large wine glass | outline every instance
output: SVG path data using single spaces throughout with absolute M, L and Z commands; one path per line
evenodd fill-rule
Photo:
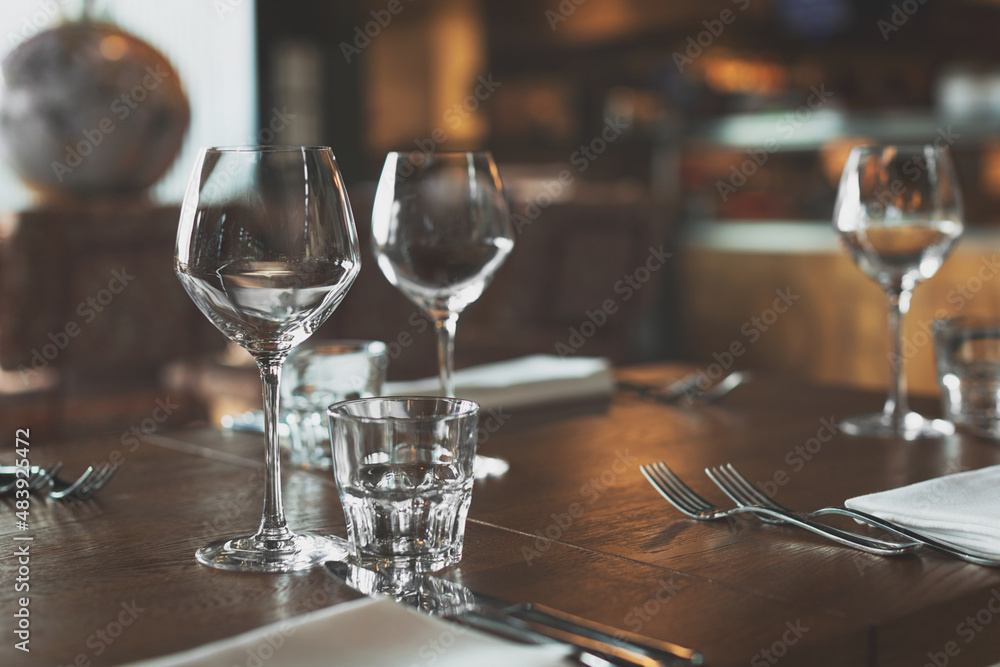
M 213 324 L 253 356 L 260 370 L 264 395 L 266 447 L 265 493 L 262 520 L 256 534 L 219 540 L 197 550 L 196 558 L 203 564 L 222 569 L 261 572 L 285 572 L 306 569 L 346 555 L 346 550 L 334 540 L 309 533 L 293 533 L 287 526 L 282 504 L 277 426 L 280 370 L 285 358 L 326 320 L 349 290 L 361 267 L 352 211 L 331 149 L 324 147 L 235 147 L 203 149 L 199 154 L 183 201 L 177 237 L 175 270 L 185 290 Z
M 372 235 L 374 250 L 380 268 L 389 281 L 428 315 L 434 324 L 438 339 L 439 372 L 442 394 L 454 398 L 453 360 L 454 340 L 459 313 L 479 298 L 513 247 L 513 237 L 508 208 L 498 170 L 489 152 L 445 152 L 433 154 L 394 152 L 388 154 L 377 189 L 373 210 Z M 477 474 L 500 473 L 507 467 L 502 461 L 477 456 Z
M 964 230 L 961 198 L 948 149 L 926 146 L 859 146 L 851 151 L 843 172 L 836 201 L 833 222 L 843 244 L 858 267 L 884 289 L 888 298 L 890 346 L 890 381 L 887 399 L 882 412 L 848 418 L 840 424 L 845 433 L 860 436 L 893 436 L 911 440 L 948 435 L 955 429 L 948 421 L 928 419 L 908 409 L 903 370 L 905 359 L 902 349 L 902 319 L 908 310 L 912 291 L 918 283 L 934 275 L 948 255 Z

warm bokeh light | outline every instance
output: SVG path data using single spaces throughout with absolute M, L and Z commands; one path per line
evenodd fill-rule
M 720 54 L 703 57 L 698 65 L 708 85 L 719 92 L 732 93 L 752 93 L 762 95 L 772 95 L 784 91 L 788 85 L 789 72 L 785 67 L 773 61 L 739 56 L 734 54 Z
M 110 60 L 120 60 L 126 53 L 129 47 L 128 42 L 121 35 L 110 35 L 101 40 L 100 45 L 100 50 L 103 55 Z

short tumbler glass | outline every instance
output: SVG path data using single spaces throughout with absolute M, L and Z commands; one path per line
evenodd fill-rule
M 991 439 L 1000 440 L 1000 343 L 1000 317 L 971 315 L 935 321 L 934 329 L 937 375 L 946 416 L 960 429 Z
M 434 571 L 456 563 L 461 559 L 466 519 L 472 495 L 479 405 L 469 400 L 431 397 L 387 397 L 352 400 L 333 405 L 328 409 L 336 481 L 345 513 L 349 540 L 360 564 L 377 568 L 398 568 L 423 572 Z
M 376 396 L 381 393 L 388 364 L 386 345 L 379 341 L 351 340 L 329 340 L 300 346 L 289 356 L 283 367 L 281 385 L 282 416 L 289 429 L 289 439 L 282 443 L 292 465 L 310 469 L 330 470 L 332 466 L 329 432 L 326 422 L 326 410 L 333 403 L 358 398 Z

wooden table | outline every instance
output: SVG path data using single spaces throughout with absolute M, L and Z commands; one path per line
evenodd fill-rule
M 754 480 L 773 484 L 781 501 L 802 509 L 837 503 L 855 495 L 1000 462 L 998 447 L 966 436 L 919 443 L 857 439 L 833 433 L 838 418 L 881 406 L 881 395 L 810 386 L 775 378 L 759 378 L 715 406 L 679 409 L 619 395 L 605 411 L 581 415 L 485 413 L 482 423 L 491 432 L 481 450 L 510 460 L 509 474 L 476 483 L 463 561 L 447 575 L 476 589 L 515 600 L 533 600 L 611 625 L 701 649 L 712 665 L 987 665 L 1000 659 L 1000 570 L 977 567 L 932 554 L 889 560 L 838 547 L 804 531 L 747 520 L 707 523 L 686 520 L 651 489 L 638 472 L 639 464 L 664 459 L 701 494 L 723 502 L 701 468 L 730 460 Z M 33 497 L 26 531 L 16 529 L 13 502 L 7 499 L 0 535 L 4 555 L 0 610 L 4 626 L 0 665 L 112 665 L 173 652 L 356 597 L 320 571 L 286 575 L 244 575 L 198 566 L 192 552 L 212 537 L 255 530 L 262 497 L 262 437 L 199 429 L 153 434 L 140 441 L 120 435 L 66 444 L 29 440 L 33 463 L 65 462 L 68 473 L 112 457 L 124 459 L 116 479 L 92 500 L 76 504 Z M 285 468 L 285 504 L 291 527 L 345 535 L 343 517 L 331 476 Z M 21 596 L 30 599 L 30 654 L 15 649 L 14 618 Z M 28 591 L 16 592 L 19 547 L 29 546 Z M 630 371 L 630 377 L 668 377 L 680 369 L 661 366 Z M 3 435 L 9 457 L 15 434 L 10 427 Z

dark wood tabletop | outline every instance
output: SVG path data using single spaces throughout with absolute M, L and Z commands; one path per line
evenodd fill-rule
M 462 562 L 444 574 L 473 588 L 514 600 L 539 602 L 612 626 L 700 649 L 711 665 L 984 666 L 1000 661 L 1000 569 L 981 568 L 931 553 L 886 559 L 840 547 L 802 530 L 746 520 L 699 522 L 686 519 L 654 492 L 639 473 L 639 464 L 664 460 L 698 492 L 721 504 L 727 502 L 701 469 L 730 461 L 790 507 L 809 509 L 842 502 L 849 497 L 1000 462 L 1000 447 L 966 435 L 915 443 L 852 438 L 836 432 L 839 418 L 880 408 L 883 396 L 844 389 L 813 387 L 788 379 L 759 377 L 715 405 L 681 408 L 617 394 L 610 404 L 519 413 L 483 412 L 482 423 L 492 429 L 480 450 L 510 460 L 506 476 L 476 482 Z M 213 570 L 195 563 L 194 550 L 212 538 L 256 530 L 262 504 L 263 436 L 204 428 L 143 433 L 126 433 L 67 443 L 28 438 L 32 463 L 63 461 L 68 475 L 96 462 L 119 459 L 122 467 L 110 485 L 86 502 L 60 502 L 39 496 L 31 498 L 26 530 L 18 528 L 15 501 L 5 498 L 0 538 L 4 552 L 0 610 L 4 626 L 0 665 L 110 665 L 167 654 L 358 597 L 319 571 L 284 575 L 251 575 Z M 343 516 L 331 474 L 284 468 L 285 508 L 292 528 L 346 536 Z M 30 654 L 17 649 L 20 598 L 28 598 Z M 624 371 L 632 379 L 661 379 L 678 375 L 678 367 L 658 366 Z M 15 431 L 4 433 L 5 457 L 12 457 Z M 930 400 L 917 406 L 931 412 L 937 408 Z

